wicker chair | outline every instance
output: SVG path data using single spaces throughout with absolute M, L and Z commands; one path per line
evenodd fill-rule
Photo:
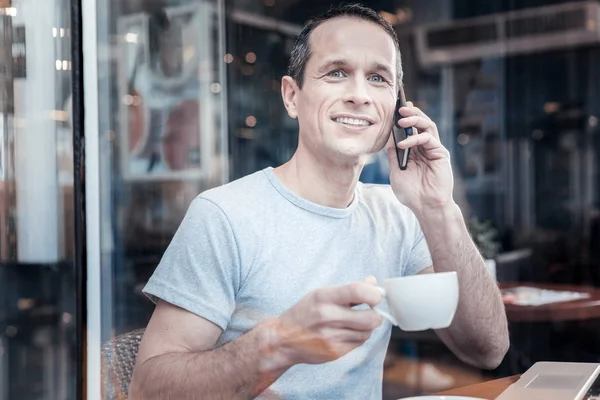
M 114 400 L 126 400 L 130 383 L 137 357 L 139 346 L 143 336 L 145 329 L 139 329 L 118 336 L 102 346 L 102 381 L 103 399 Z

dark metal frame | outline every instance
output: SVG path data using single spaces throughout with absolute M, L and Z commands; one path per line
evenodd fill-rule
M 70 0 L 71 19 L 72 93 L 73 158 L 74 162 L 74 190 L 75 256 L 74 265 L 75 269 L 76 309 L 76 333 L 77 339 L 76 362 L 76 399 L 87 399 L 86 386 L 86 352 L 87 340 L 86 336 L 87 316 L 86 308 L 87 302 L 87 295 L 86 284 L 87 280 L 86 227 L 85 166 L 85 125 L 83 60 L 82 5 L 82 0 Z

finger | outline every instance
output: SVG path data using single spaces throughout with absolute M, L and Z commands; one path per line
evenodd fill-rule
M 377 286 L 377 279 L 373 276 L 372 275 L 364 278 L 362 282 L 367 284 Z M 359 304 L 352 303 L 351 306 L 352 307 L 359 305 Z
M 315 292 L 318 302 L 331 303 L 346 307 L 350 306 L 353 304 L 367 304 L 371 306 L 374 306 L 380 302 L 382 298 L 382 295 L 380 291 L 376 286 L 362 282 L 357 282 L 341 286 L 321 288 Z
M 347 329 L 359 331 L 370 331 L 381 325 L 382 321 L 382 317 L 374 310 L 357 310 L 335 305 L 330 305 L 326 306 L 322 306 L 318 311 L 319 315 L 318 317 L 325 326 L 343 329 Z
M 430 119 L 421 109 L 412 105 L 412 102 L 406 102 L 408 103 L 404 106 L 399 108 L 399 112 L 403 117 L 414 116 L 420 116 L 426 119 Z
M 326 328 L 321 332 L 322 336 L 332 342 L 344 343 L 361 343 L 367 340 L 370 336 L 372 332 L 370 331 L 359 331 L 346 329 L 330 328 Z
M 429 133 L 427 132 L 417 135 L 413 135 L 409 137 L 398 143 L 398 147 L 401 149 L 406 149 L 411 147 L 420 146 L 420 149 L 425 150 L 426 154 L 429 155 L 436 154 L 440 157 L 445 156 L 449 157 L 446 149 L 442 146 L 440 142 Z M 439 154 L 435 153 L 439 150 Z
M 342 329 L 328 329 L 321 330 L 320 335 L 311 335 L 311 337 L 301 338 L 297 338 L 294 347 L 301 349 L 301 351 L 310 354 L 314 358 L 325 360 L 329 360 L 336 359 L 346 354 L 369 339 L 371 332 L 365 332 L 353 331 Z
M 363 281 L 364 283 L 372 285 L 377 285 L 377 278 L 371 275 L 366 277 L 365 278 Z
M 419 132 L 423 132 L 427 131 L 436 137 L 439 137 L 435 123 L 431 120 L 420 116 L 412 116 L 408 117 L 405 117 L 399 120 L 398 124 L 403 128 L 413 127 L 413 134 L 417 134 Z M 416 128 L 418 132 L 414 132 Z
M 405 121 L 401 119 L 402 125 L 400 125 L 404 128 L 412 127 L 412 136 L 414 136 L 422 133 L 429 132 L 436 140 L 440 141 L 439 134 L 437 130 L 437 127 L 433 121 L 426 119 L 424 119 L 418 116 L 414 116 L 412 117 L 407 117 Z

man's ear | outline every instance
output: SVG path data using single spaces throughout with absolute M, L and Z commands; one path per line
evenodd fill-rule
M 300 90 L 295 81 L 292 77 L 288 76 L 284 76 L 282 79 L 281 92 L 283 101 L 289 116 L 294 119 L 298 118 L 297 117 L 297 95 Z

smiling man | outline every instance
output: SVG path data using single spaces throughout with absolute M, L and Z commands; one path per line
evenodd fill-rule
M 289 74 L 282 79 L 282 96 L 289 116 L 299 121 L 299 145 L 291 160 L 276 168 L 268 168 L 197 196 L 144 291 L 157 305 L 142 342 L 130 390 L 130 399 L 244 399 L 259 398 L 308 399 L 381 399 L 383 365 L 392 326 L 369 307 L 382 301 L 376 282 L 393 277 L 456 270 L 461 284 L 458 310 L 452 325 L 437 334 L 461 360 L 486 369 L 498 366 L 508 348 L 507 322 L 499 291 L 469 235 L 459 209 L 452 198 L 453 183 L 448 151 L 441 145 L 435 124 L 410 102 L 400 110 L 402 127 L 412 126 L 417 134 L 397 144 L 390 142 L 395 103 L 402 76 L 398 41 L 392 27 L 374 11 L 357 5 L 343 5 L 313 20 L 300 35 L 291 54 Z M 358 179 L 366 157 L 383 149 L 387 142 L 391 167 L 390 186 L 364 185 Z M 399 171 L 393 146 L 413 148 L 407 170 Z

